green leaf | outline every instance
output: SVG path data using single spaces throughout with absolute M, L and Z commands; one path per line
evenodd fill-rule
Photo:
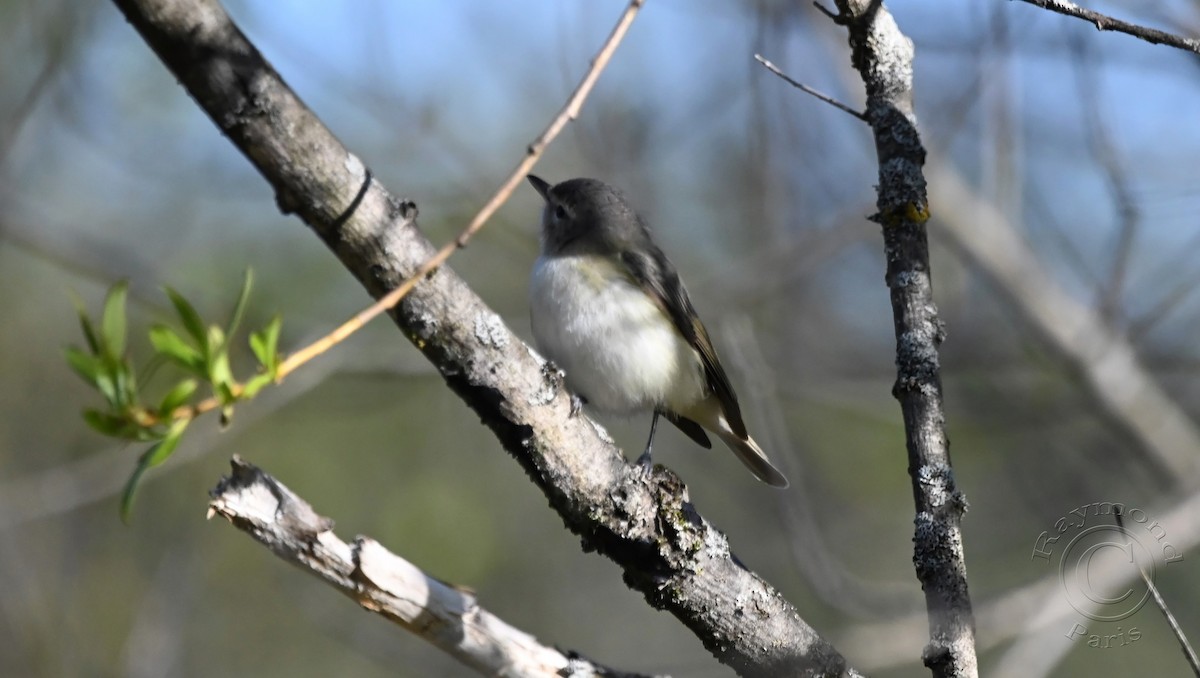
M 115 386 L 116 408 L 120 409 L 137 404 L 138 398 L 135 374 L 127 361 L 121 360 L 109 364 L 109 370 L 114 380 Z
M 265 367 L 269 366 L 270 353 L 266 343 L 266 339 L 262 333 L 256 331 L 251 333 L 249 337 L 249 344 L 252 351 L 260 364 Z
M 253 274 L 252 269 L 246 268 L 242 286 L 226 331 L 227 336 L 232 337 L 235 333 L 244 315 L 253 283 Z
M 215 389 L 222 404 L 227 405 L 236 402 L 237 398 L 232 389 L 230 382 L 225 381 L 215 383 Z
M 94 429 L 104 435 L 116 438 L 142 442 L 161 440 L 162 433 L 154 429 L 141 426 L 121 415 L 92 409 L 84 410 L 83 416 L 86 423 Z
M 114 408 L 119 409 L 120 405 L 117 388 L 110 367 L 101 357 L 87 353 L 75 347 L 66 347 L 65 356 L 70 367 L 85 381 L 97 389 Z
M 192 305 L 185 298 L 172 288 L 166 286 L 165 290 L 180 317 L 185 330 L 191 335 L 200 349 L 201 354 L 206 354 L 208 349 L 207 338 L 204 324 L 200 316 Z
M 114 285 L 109 291 L 105 301 L 101 323 L 101 345 L 107 355 L 118 360 L 123 354 L 125 349 L 126 327 L 126 301 L 128 289 L 128 281 L 121 281 Z
M 234 380 L 230 365 L 227 349 L 222 349 L 213 356 L 209 365 L 209 377 L 215 389 L 222 393 L 229 390 Z
M 144 463 L 150 468 L 157 466 L 166 461 L 176 449 L 187 427 L 191 423 L 191 419 L 176 419 L 170 426 L 161 441 L 150 448 L 144 456 Z
M 154 444 L 140 457 L 136 466 L 125 486 L 120 503 L 120 515 L 123 523 L 128 524 L 131 516 L 135 496 L 138 484 L 143 474 L 149 469 L 159 465 L 169 458 L 178 445 L 190 419 L 181 419 L 174 421 L 161 440 Z
M 197 380 L 193 379 L 186 379 L 180 382 L 165 395 L 160 403 L 158 410 L 160 418 L 170 418 L 175 409 L 183 405 L 194 393 L 197 389 L 199 384 Z
M 72 346 L 64 349 L 64 354 L 69 366 L 86 382 L 90 385 L 97 387 L 103 371 L 102 361 L 94 355 Z
M 161 440 L 163 433 L 159 430 L 138 426 L 131 423 L 129 429 L 123 437 L 141 442 L 151 442 Z
M 233 390 L 231 381 L 215 381 L 214 385 L 216 393 L 222 405 L 219 418 L 219 424 L 222 430 L 226 429 L 230 424 L 232 419 L 234 408 L 234 403 L 239 399 Z
M 124 524 L 129 525 L 130 521 L 136 490 L 141 477 L 145 472 L 147 468 L 139 462 L 127 481 L 123 490 L 120 505 L 120 516 L 121 520 Z
M 106 412 L 94 409 L 86 409 L 83 413 L 83 417 L 86 423 L 101 434 L 111 437 L 125 438 L 129 437 L 128 430 L 128 422 L 122 417 Z
M 111 375 L 102 372 L 99 377 L 96 383 L 97 388 L 113 409 L 120 409 L 121 403 L 117 389 Z
M 204 363 L 204 358 L 196 348 L 189 344 L 170 327 L 161 324 L 151 327 L 149 334 L 150 340 L 157 352 L 200 377 L 208 377 Z
M 100 352 L 99 345 L 93 324 L 89 315 L 81 299 L 72 292 L 71 297 L 77 311 L 82 331 L 91 353 L 96 354 Z
M 273 381 L 273 377 L 269 374 L 265 373 L 261 373 L 253 377 L 246 382 L 243 388 L 242 395 L 243 400 L 252 398 L 263 388 Z
M 207 337 L 207 354 L 210 361 L 217 355 L 223 352 L 225 341 L 225 335 L 222 329 L 218 326 L 214 324 L 208 328 Z
M 278 341 L 280 333 L 282 320 L 281 316 L 277 314 L 271 320 L 261 331 L 252 333 L 249 340 L 251 348 L 258 360 L 267 370 L 272 379 L 276 376 L 279 363 L 278 348 Z

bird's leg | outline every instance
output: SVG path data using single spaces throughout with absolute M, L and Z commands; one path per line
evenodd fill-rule
M 653 442 L 660 413 L 656 408 L 653 413 L 652 422 L 649 437 L 644 451 L 635 462 L 642 467 L 643 471 L 649 473 L 652 468 L 652 460 L 651 455 Z

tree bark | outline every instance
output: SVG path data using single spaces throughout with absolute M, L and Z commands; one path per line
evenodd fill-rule
M 232 472 L 211 491 L 210 516 L 218 514 L 289 563 L 309 572 L 362 606 L 394 622 L 485 676 L 523 676 L 547 678 L 649 678 L 641 674 L 622 672 L 599 665 L 575 653 L 562 651 L 539 643 L 535 637 L 509 625 L 479 605 L 474 594 L 431 577 L 412 564 L 390 552 L 374 540 L 360 536 L 348 544 L 333 533 L 333 521 L 316 513 L 310 504 L 268 474 L 235 456 L 231 463 Z
M 879 167 L 877 213 L 872 218 L 882 225 L 887 266 L 886 276 L 893 312 L 898 374 L 892 392 L 901 404 L 915 507 L 914 563 L 925 594 L 931 638 L 922 657 L 935 676 L 971 677 L 978 676 L 974 621 L 968 590 L 960 521 L 967 504 L 955 481 L 946 437 L 938 348 L 946 334 L 934 303 L 926 229 L 929 213 L 924 174 L 925 151 L 918 132 L 912 104 L 913 47 L 880 0 L 837 0 L 838 20 L 848 28 L 853 64 L 862 77 L 867 93 L 866 119 L 874 133 Z

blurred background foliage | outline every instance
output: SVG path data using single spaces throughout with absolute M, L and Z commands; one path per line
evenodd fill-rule
M 342 537 L 367 533 L 439 578 L 476 589 L 484 606 L 542 639 L 624 669 L 690 676 L 729 676 L 673 618 L 652 610 L 622 585 L 617 567 L 581 550 L 520 469 L 391 325 L 381 320 L 239 412 L 224 434 L 213 417 L 197 422 L 174 459 L 148 476 L 130 528 L 117 520 L 117 495 L 141 447 L 116 446 L 88 430 L 77 414 L 95 400 L 62 361 L 62 346 L 82 343 L 69 295 L 75 291 L 95 310 L 112 281 L 131 279 L 131 327 L 147 327 L 170 312 L 161 285 L 175 286 L 211 318 L 226 314 L 247 265 L 257 272 L 247 327 L 284 314 L 283 350 L 304 345 L 370 301 L 302 223 L 279 215 L 267 185 L 210 124 L 109 2 L 1 0 L 0 7 L 0 458 L 0 675 L 122 675 L 462 675 L 464 668 L 276 560 L 240 533 L 203 519 L 207 494 L 235 452 L 270 471 L 336 521 Z M 740 558 L 783 591 L 858 667 L 880 676 L 919 676 L 926 621 L 911 561 L 912 505 L 899 409 L 890 396 L 894 342 L 878 228 L 870 223 L 877 169 L 869 132 L 859 121 L 788 87 L 752 60 L 758 51 L 796 78 L 861 108 L 861 85 L 850 69 L 844 33 L 804 1 L 650 0 L 585 109 L 536 170 L 550 180 L 593 175 L 627 189 L 684 275 L 743 396 L 751 429 L 794 481 L 786 494 L 758 485 L 729 454 L 704 452 L 673 432 L 662 436 L 657 458 L 685 478 L 700 510 L 728 534 Z M 1135 345 L 1142 362 L 1186 414 L 1196 414 L 1200 187 L 1200 69 L 1195 58 L 1005 0 L 956 4 L 924 0 L 891 7 L 916 46 L 916 109 L 928 147 L 1018 226 L 1053 279 Z M 567 95 L 621 9 L 622 2 L 228 2 L 236 21 L 310 106 L 395 194 L 418 202 L 423 230 L 438 244 L 459 231 Z M 940 205 L 933 204 L 934 287 L 949 334 L 941 361 L 957 477 L 971 504 L 963 528 L 974 603 L 988 620 L 1004 595 L 1055 573 L 1029 557 L 1037 536 L 1077 505 L 1109 500 L 1164 513 L 1197 488 L 1195 479 L 1163 478 L 1121 426 L 1101 411 L 1080 376 L 1026 322 L 1017 302 L 983 278 L 940 234 Z M 522 189 L 451 266 L 527 338 L 526 277 L 536 252 L 537 195 Z M 1128 646 L 1098 650 L 1065 638 L 1069 623 L 1037 629 L 1064 675 L 1182 674 L 1175 640 L 1149 608 L 1122 623 L 1143 633 Z M 1120 1 L 1094 7 L 1189 35 L 1200 33 L 1200 6 L 1190 0 Z M 1185 629 L 1200 637 L 1200 580 L 1190 554 L 1157 574 Z M 1008 652 L 1029 608 L 998 623 L 979 622 L 983 673 L 1013 671 Z M 603 420 L 627 450 L 641 445 L 647 422 Z M 253 365 L 244 345 L 233 358 L 244 374 Z

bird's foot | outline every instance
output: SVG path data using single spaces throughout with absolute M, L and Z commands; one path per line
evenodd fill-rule
M 652 473 L 653 465 L 650 449 L 646 449 L 636 460 L 635 463 L 643 474 L 648 476 Z
M 542 372 L 544 380 L 554 389 L 561 389 L 567 390 L 564 373 L 552 360 L 545 360 L 542 365 Z M 586 398 L 574 393 L 570 393 L 570 402 L 569 417 L 572 418 L 578 416 L 582 409 L 583 405 L 587 404 Z
M 570 404 L 569 417 L 573 418 L 579 415 L 583 406 L 587 402 L 585 398 L 577 394 L 571 394 L 571 400 Z
M 644 452 L 638 458 L 636 462 L 646 476 L 649 476 L 653 467 L 651 455 L 657 425 L 661 412 L 656 409 L 653 414 L 650 432 Z

